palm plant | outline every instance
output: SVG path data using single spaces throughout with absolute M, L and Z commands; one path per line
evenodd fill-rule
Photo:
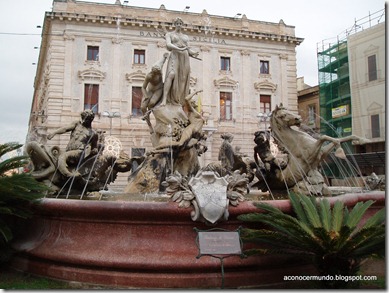
M 341 201 L 336 201 L 332 208 L 327 198 L 318 200 L 314 197 L 303 195 L 290 194 L 289 197 L 296 217 L 284 213 L 278 209 L 266 203 L 255 203 L 256 207 L 262 209 L 266 213 L 252 213 L 238 216 L 240 220 L 265 224 L 263 229 L 243 229 L 241 234 L 243 242 L 261 244 L 266 246 L 250 249 L 244 252 L 248 255 L 263 254 L 292 254 L 310 260 L 322 276 L 333 276 L 335 281 L 323 281 L 322 285 L 328 288 L 339 288 L 346 287 L 349 282 L 341 281 L 336 281 L 335 275 L 350 276 L 356 276 L 360 268 L 361 260 L 373 256 L 384 257 L 385 249 L 385 210 L 382 209 L 368 219 L 362 227 L 357 226 L 365 212 L 374 202 L 370 200 L 365 202 L 358 202 L 350 212 Z
M 0 162 L 0 245 L 2 253 L 0 255 L 0 262 L 6 260 L 9 255 L 9 248 L 8 243 L 13 237 L 14 231 L 12 221 L 15 217 L 25 219 L 31 216 L 32 214 L 30 203 L 42 197 L 44 193 L 49 188 L 45 185 L 37 181 L 29 173 L 19 173 L 14 171 L 17 169 L 23 167 L 28 163 L 28 156 L 16 156 L 4 160 Z M 12 142 L 10 143 L 0 144 L 0 158 L 6 154 L 21 147 L 23 145 Z

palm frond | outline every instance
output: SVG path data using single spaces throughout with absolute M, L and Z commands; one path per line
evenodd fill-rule
M 364 229 L 379 225 L 384 224 L 385 222 L 385 218 L 386 214 L 385 212 L 385 208 L 383 208 L 380 210 L 367 220 L 362 229 Z
M 327 249 L 331 246 L 332 238 L 329 232 L 323 227 L 319 227 L 317 228 L 313 228 L 314 234 L 323 249 Z
M 345 206 L 343 212 L 343 218 L 342 225 L 346 225 L 346 224 L 348 220 L 349 214 L 349 210 L 347 206 Z
M 291 192 L 289 196 L 293 209 L 295 212 L 298 219 L 306 224 L 310 224 L 309 223 L 308 219 L 302 207 L 301 202 L 300 196 L 292 192 Z
M 267 203 L 259 202 L 255 202 L 254 205 L 255 206 L 258 208 L 268 212 L 271 212 L 277 214 L 283 214 L 283 212 L 279 209 Z
M 8 223 L 8 219 L 13 217 L 24 218 L 29 218 L 32 214 L 30 203 L 39 199 L 44 196 L 44 192 L 50 188 L 44 184 L 37 181 L 29 173 L 20 173 L 12 172 L 12 170 L 22 167 L 28 162 L 28 157 L 24 156 L 17 156 L 4 160 L 0 164 L 0 240 L 2 239 L 6 244 L 12 237 L 13 225 Z M 21 145 L 17 143 L 7 143 L 5 144 L 0 144 L 0 155 L 2 156 L 9 152 L 17 149 L 21 147 Z
M 365 247 L 369 247 L 369 246 L 374 244 L 377 240 L 381 243 L 383 250 L 385 246 L 384 240 L 385 242 L 385 226 L 381 225 L 378 226 L 374 226 L 367 228 L 359 230 L 351 236 L 350 240 L 349 238 L 350 247 L 349 251 L 354 251 L 358 249 L 362 249 Z
M 9 242 L 13 238 L 13 234 L 9 226 L 5 222 L 0 219 L 0 244 L 2 241 L 1 242 L 2 238 L 5 242 Z
M 7 176 L 0 176 L 0 201 L 4 202 L 13 201 L 17 200 L 28 201 L 42 197 L 44 191 L 48 190 L 48 187 L 44 184 L 35 180 L 30 174 L 26 173 L 14 173 Z
M 0 157 L 1 157 L 7 153 L 12 151 L 15 150 L 16 150 L 23 146 L 22 145 L 16 142 L 7 142 L 9 143 L 0 144 Z
M 256 222 L 263 223 L 293 237 L 297 233 L 308 234 L 313 236 L 313 233 L 310 227 L 299 221 L 294 217 L 290 215 L 280 212 L 280 210 L 266 203 L 257 203 L 257 207 L 268 211 L 268 213 L 252 213 L 238 216 L 238 219 L 249 222 Z
M 312 258 L 314 254 L 311 253 L 306 251 L 300 251 L 281 249 L 268 248 L 268 249 L 262 248 L 264 249 L 255 248 L 257 249 L 248 249 L 244 251 L 245 255 L 249 256 L 258 255 L 272 255 L 276 254 L 283 255 L 293 255 L 305 258 Z
M 286 235 L 288 235 L 293 236 L 294 232 L 298 227 L 296 227 L 296 223 L 294 220 L 294 218 L 286 214 L 278 215 L 280 217 L 274 217 L 273 213 L 266 214 L 262 214 L 256 213 L 258 214 L 252 214 L 242 215 L 237 218 L 244 221 L 256 222 L 264 224 L 277 230 L 278 230 Z
M 309 253 L 313 253 L 321 250 L 321 247 L 315 242 L 313 238 L 309 237 L 299 234 L 293 237 L 282 232 L 277 230 L 270 230 L 262 229 L 258 230 L 252 229 L 242 229 L 241 237 L 244 242 L 248 243 L 248 242 L 252 243 L 268 245 L 272 248 L 276 248 L 280 250 L 284 249 L 290 251 L 292 250 L 297 252 L 298 251 Z
M 319 213 L 318 213 L 316 201 L 314 197 L 311 198 L 307 196 L 301 196 L 301 204 L 303 208 L 311 226 L 315 228 L 318 228 L 322 226 L 320 219 Z
M 375 255 L 381 258 L 385 257 L 385 227 L 380 228 L 369 228 L 370 231 L 366 231 L 362 232 L 362 235 L 358 235 L 355 239 L 349 241 L 350 245 L 346 246 L 341 252 L 354 258 L 357 259 L 367 258 L 373 255 Z
M 319 204 L 320 208 L 319 210 L 320 212 L 320 217 L 322 225 L 326 232 L 329 232 L 331 228 L 331 209 L 329 201 L 326 199 L 322 199 Z
M 339 201 L 336 201 L 333 207 L 332 212 L 332 221 L 331 230 L 335 232 L 339 232 L 343 222 L 344 213 L 345 211 L 343 202 Z
M 23 156 L 17 156 L 5 160 L 1 162 L 0 163 L 0 176 L 7 176 L 7 173 L 12 172 L 12 171 L 24 166 L 28 163 L 28 161 L 27 157 Z
M 295 250 L 301 249 L 319 251 L 322 249 L 320 242 L 318 242 L 311 228 L 304 223 L 298 220 L 294 217 L 287 214 L 276 212 L 277 213 L 270 212 L 265 214 L 254 213 L 238 216 L 238 219 L 245 221 L 256 222 L 261 223 L 266 225 L 278 233 L 279 233 L 281 242 L 285 242 L 296 247 Z M 263 235 L 257 234 L 251 238 L 244 236 L 241 238 L 246 241 L 253 242 L 255 237 L 259 238 L 257 242 L 262 242 L 259 240 Z M 267 238 L 266 242 L 270 241 Z M 277 234 L 271 234 L 274 236 Z
M 368 208 L 375 202 L 371 200 L 368 201 L 364 202 L 358 202 L 354 207 L 349 214 L 346 224 L 348 226 L 351 228 L 352 228 L 356 227 L 365 213 Z

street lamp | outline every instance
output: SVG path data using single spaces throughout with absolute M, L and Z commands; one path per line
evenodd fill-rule
M 104 111 L 102 114 L 103 118 L 104 117 L 110 118 L 110 135 L 111 137 L 112 127 L 112 120 L 113 118 L 117 118 L 121 117 L 121 114 L 118 112 L 112 112 Z
M 270 118 L 271 116 L 271 112 L 263 113 L 260 112 L 257 116 L 259 119 L 260 123 L 264 122 L 265 124 L 265 131 L 267 131 L 267 122 Z

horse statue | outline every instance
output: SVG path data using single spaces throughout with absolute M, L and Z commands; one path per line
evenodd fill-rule
M 340 144 L 347 141 L 352 141 L 357 144 L 363 144 L 369 141 L 354 135 L 340 138 L 335 138 L 325 135 L 320 135 L 316 138 L 303 131 L 298 128 L 302 121 L 301 116 L 295 114 L 289 111 L 281 105 L 277 105 L 272 113 L 270 118 L 271 134 L 279 149 L 286 155 L 287 159 L 280 163 L 275 158 L 270 152 L 269 142 L 257 139 L 256 143 L 260 142 L 266 144 L 258 154 L 266 167 L 262 177 L 257 176 L 259 181 L 255 186 L 267 189 L 282 190 L 290 188 L 294 186 L 299 182 L 306 179 L 312 174 L 317 179 L 319 166 L 330 153 L 335 149 L 335 156 L 343 159 L 347 158 Z M 265 179 L 267 185 L 263 184 Z

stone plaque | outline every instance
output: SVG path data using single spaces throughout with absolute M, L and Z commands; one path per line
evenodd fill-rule
M 199 245 L 200 255 L 216 255 L 221 254 L 240 255 L 242 254 L 241 247 L 240 236 L 238 232 L 212 232 L 206 231 L 208 232 L 198 232 Z

